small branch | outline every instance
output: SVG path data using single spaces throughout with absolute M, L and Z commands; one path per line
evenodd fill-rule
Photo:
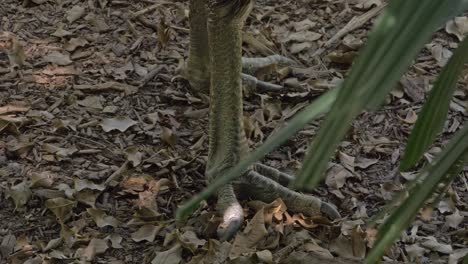
M 385 8 L 387 4 L 383 4 L 372 9 L 358 17 L 354 17 L 340 30 L 331 38 L 319 49 L 311 57 L 316 57 L 321 55 L 325 50 L 337 44 L 338 41 L 344 36 L 350 32 L 362 26 L 366 23 L 371 19 L 377 15 Z
M 127 167 L 129 163 L 130 162 L 126 161 L 122 164 L 122 166 L 109 176 L 109 177 L 104 183 L 105 186 L 109 186 L 112 181 L 116 181 L 127 168 Z
M 157 3 L 150 6 L 133 13 L 131 14 L 132 18 L 136 18 L 145 14 L 152 11 L 157 9 L 163 5 L 162 3 Z

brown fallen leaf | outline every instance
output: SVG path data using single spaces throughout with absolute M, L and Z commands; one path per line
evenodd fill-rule
M 148 225 L 142 225 L 138 230 L 131 234 L 132 239 L 136 242 L 144 241 L 153 242 L 155 238 L 158 233 L 162 228 L 162 226 Z
M 103 119 L 100 125 L 105 132 L 109 132 L 113 130 L 119 130 L 120 132 L 124 132 L 129 128 L 139 123 L 127 117 L 118 117 L 116 118 L 111 118 Z
M 246 227 L 242 232 L 237 234 L 233 243 L 231 251 L 228 256 L 232 259 L 239 257 L 242 255 L 250 254 L 254 253 L 258 242 L 265 238 L 268 234 L 268 232 L 265 226 L 264 209 L 260 209 L 255 215 L 248 223 Z
M 74 201 L 58 197 L 60 198 L 57 198 L 46 200 L 45 204 L 46 208 L 53 212 L 61 224 L 62 223 L 66 220 L 66 218 L 71 215 L 72 210 L 76 204 Z
M 66 18 L 70 24 L 82 17 L 85 13 L 85 8 L 78 5 L 75 6 L 66 12 Z
M 87 247 L 82 251 L 81 255 L 86 261 L 90 261 L 94 260 L 95 256 L 101 254 L 105 253 L 105 252 L 108 248 L 107 242 L 106 240 L 93 238 L 89 243 Z
M 65 66 L 70 64 L 73 62 L 68 54 L 64 54 L 56 51 L 54 51 L 48 54 L 49 55 L 44 56 L 44 61 L 51 63 L 53 63 L 61 66 Z
M 116 227 L 120 224 L 118 220 L 111 216 L 109 216 L 103 211 L 99 209 L 91 208 L 87 208 L 87 211 L 98 227 L 102 227 L 109 226 Z

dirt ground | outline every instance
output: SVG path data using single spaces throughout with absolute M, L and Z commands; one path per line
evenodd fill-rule
M 216 239 L 215 199 L 209 199 L 186 223 L 175 223 L 174 216 L 176 208 L 205 186 L 204 173 L 208 146 L 207 127 L 208 97 L 192 92 L 182 74 L 188 47 L 188 1 L 133 0 L 129 1 L 108 0 L 1 0 L 0 9 L 0 263 L 329 263 L 360 263 L 376 237 L 376 229 L 366 224 L 407 181 L 415 178 L 419 169 L 406 173 L 398 173 L 398 165 L 407 138 L 425 97 L 437 75 L 468 27 L 468 18 L 462 17 L 443 26 L 423 50 L 380 110 L 363 113 L 355 122 L 330 163 L 326 181 L 313 194 L 336 205 L 344 218 L 333 223 L 322 217 L 308 217 L 288 211 L 280 199 L 268 205 L 257 201 L 241 201 L 247 216 L 242 230 L 233 241 L 221 242 Z M 246 130 L 251 148 L 258 146 L 293 115 L 325 91 L 333 88 L 343 80 L 384 2 L 379 0 L 316 1 L 312 0 L 257 0 L 244 29 L 244 57 L 254 57 L 281 54 L 297 61 L 299 66 L 271 71 L 258 77 L 285 87 L 285 92 L 277 94 L 246 93 L 244 106 Z M 404 263 L 455 263 L 468 252 L 468 201 L 467 168 L 452 184 L 446 196 L 424 210 L 385 256 L 386 261 Z M 313 122 L 262 162 L 292 174 L 299 168 L 307 147 L 320 125 Z M 448 140 L 467 120 L 468 89 L 468 70 L 465 70 L 451 105 L 444 131 L 436 143 L 425 155 L 425 161 L 430 162 Z

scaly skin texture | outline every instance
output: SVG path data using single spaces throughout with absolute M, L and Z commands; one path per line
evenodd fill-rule
M 222 174 L 240 161 L 248 152 L 247 142 L 243 125 L 243 104 L 241 76 L 243 66 L 242 57 L 242 29 L 244 22 L 252 7 L 252 0 L 206 0 L 207 9 L 202 9 L 203 0 L 191 0 L 190 10 L 195 12 L 190 15 L 191 31 L 188 70 L 190 83 L 196 90 L 202 91 L 209 79 L 210 104 L 209 131 L 209 150 L 206 174 L 208 182 Z M 241 182 L 235 184 L 237 192 L 269 203 L 279 197 L 283 199 L 288 208 L 296 212 L 302 212 L 307 215 L 315 215 L 323 213 L 333 219 L 340 217 L 338 212 L 330 205 L 313 196 L 309 196 L 290 190 L 286 186 L 294 178 L 268 166 L 257 164 L 241 178 Z M 218 235 L 221 240 L 230 239 L 238 230 L 243 222 L 243 211 L 237 200 L 233 184 L 227 184 L 218 190 L 218 199 L 217 208 L 223 216 L 223 220 L 218 230 Z M 258 65 L 262 65 L 271 61 L 277 63 L 290 63 L 288 59 L 280 56 L 274 56 L 266 59 L 245 60 L 244 68 L 252 70 Z M 202 27 L 206 27 L 207 36 Z
M 187 65 L 187 73 L 186 71 L 187 78 L 192 88 L 197 91 L 203 93 L 208 94 L 210 85 L 210 71 L 208 39 L 207 18 L 208 12 L 206 4 L 206 0 L 191 0 L 189 4 L 190 43 L 189 48 L 189 55 Z
M 226 170 L 232 167 L 248 152 L 242 118 L 243 105 L 242 100 L 241 74 L 242 66 L 242 46 L 241 31 L 249 6 L 241 6 L 238 2 L 250 5 L 250 1 L 213 1 L 210 6 L 208 21 L 208 37 L 210 50 L 211 76 L 210 90 L 209 149 L 208 161 L 206 174 L 209 180 L 221 174 Z M 243 222 L 243 215 L 242 208 L 238 203 L 232 185 L 228 184 L 221 188 L 218 193 L 218 210 L 224 212 L 223 221 L 218 232 L 221 239 L 228 239 L 231 235 L 229 230 L 237 230 Z

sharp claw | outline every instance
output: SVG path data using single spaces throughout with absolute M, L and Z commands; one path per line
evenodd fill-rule
M 235 203 L 226 208 L 223 213 L 223 222 L 218 226 L 217 232 L 218 238 L 222 241 L 226 241 L 231 239 L 237 233 L 241 226 L 243 222 L 243 209 L 239 204 Z
M 221 242 L 226 241 L 227 241 L 233 238 L 240 228 L 242 221 L 238 219 L 234 220 L 230 221 L 232 222 L 227 223 L 227 225 L 223 223 L 218 227 L 217 232 L 218 237 Z
M 321 209 L 320 207 L 321 213 L 322 213 L 328 217 L 333 220 L 340 218 L 341 218 L 341 216 L 337 209 L 332 205 L 328 203 L 324 202 L 321 203 Z

